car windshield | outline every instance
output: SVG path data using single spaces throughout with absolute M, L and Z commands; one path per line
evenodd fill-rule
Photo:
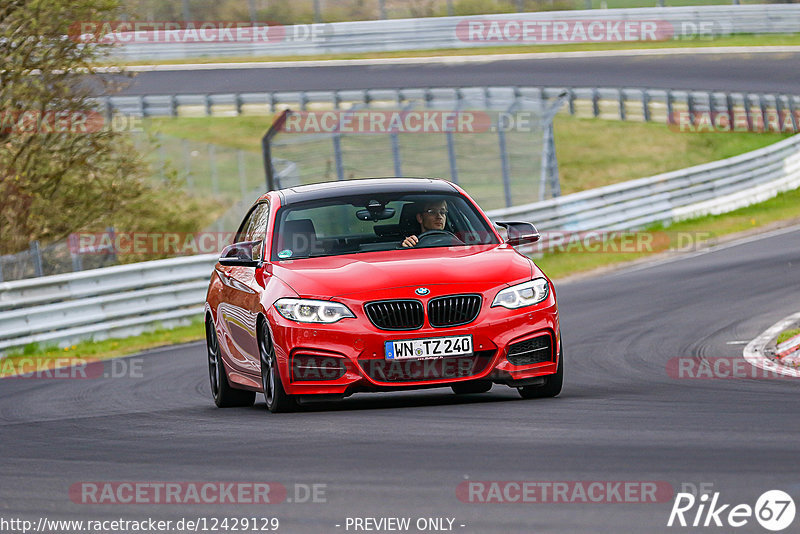
M 499 242 L 495 234 L 471 203 L 458 194 L 404 193 L 371 195 L 345 198 L 340 197 L 289 205 L 279 210 L 272 245 L 272 261 L 403 249 L 402 242 L 406 237 L 415 236 L 419 239 L 414 248 L 442 247 L 487 244 L 495 244 Z

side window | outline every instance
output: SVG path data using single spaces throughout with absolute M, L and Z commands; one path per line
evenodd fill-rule
M 265 202 L 258 205 L 252 213 L 249 224 L 244 237 L 244 241 L 255 241 L 260 239 L 261 243 L 253 248 L 253 258 L 262 258 L 265 238 L 265 234 L 267 226 L 269 213 L 269 204 Z
M 263 243 L 265 236 L 269 213 L 269 206 L 268 202 L 262 202 L 255 206 L 246 217 L 242 223 L 235 237 L 234 242 L 239 242 L 261 240 L 262 243 L 253 248 L 253 252 L 254 258 L 261 258 L 263 253 Z

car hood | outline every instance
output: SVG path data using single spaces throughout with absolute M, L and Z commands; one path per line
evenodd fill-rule
M 273 274 L 288 284 L 301 297 L 326 299 L 370 292 L 376 290 L 412 286 L 416 287 L 443 284 L 468 284 L 477 292 L 506 283 L 511 284 L 530 279 L 535 271 L 532 262 L 506 244 L 463 247 L 412 249 L 293 260 L 274 264 Z

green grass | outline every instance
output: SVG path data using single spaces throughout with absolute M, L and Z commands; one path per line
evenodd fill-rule
M 791 329 L 783 332 L 778 336 L 777 341 L 778 344 L 782 343 L 787 340 L 800 334 L 800 329 Z
M 109 65 L 144 65 L 192 63 L 196 64 L 246 62 L 286 62 L 359 59 L 457 56 L 469 56 L 491 54 L 509 54 L 571 52 L 611 50 L 660 49 L 712 47 L 792 46 L 800 46 L 800 34 L 779 34 L 761 35 L 741 34 L 726 37 L 706 38 L 701 37 L 662 41 L 645 41 L 539 45 L 513 45 L 444 49 L 413 50 L 385 52 L 326 54 L 316 55 L 200 57 L 188 59 L 141 60 L 124 62 L 108 61 Z
M 61 348 L 55 346 L 41 347 L 37 344 L 31 344 L 20 350 L 10 352 L 6 358 L 0 360 L 0 377 L 32 371 L 32 369 L 25 366 L 26 362 L 35 359 L 34 365 L 40 364 L 44 365 L 43 361 L 52 361 L 53 365 L 62 364 L 71 360 L 104 360 L 128 355 L 163 346 L 185 343 L 204 339 L 204 322 L 199 319 L 192 321 L 189 325 L 177 327 L 172 329 L 158 328 L 140 335 L 126 338 L 113 338 L 101 341 L 84 341 L 72 346 Z

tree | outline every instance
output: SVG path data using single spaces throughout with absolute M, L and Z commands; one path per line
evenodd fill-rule
M 4 0 L 0 5 L 0 254 L 21 251 L 33 240 L 58 241 L 75 231 L 99 229 L 119 221 L 137 226 L 126 230 L 146 230 L 176 222 L 192 227 L 199 222 L 199 215 L 183 218 L 191 207 L 191 200 L 180 210 L 183 192 L 176 190 L 174 183 L 161 184 L 149 178 L 149 171 L 129 131 L 113 131 L 92 96 L 113 91 L 115 82 L 98 72 L 98 63 L 107 56 L 110 46 L 97 40 L 81 41 L 72 30 L 81 22 L 114 20 L 118 15 L 117 0 Z M 144 217 L 131 211 L 146 208 Z

